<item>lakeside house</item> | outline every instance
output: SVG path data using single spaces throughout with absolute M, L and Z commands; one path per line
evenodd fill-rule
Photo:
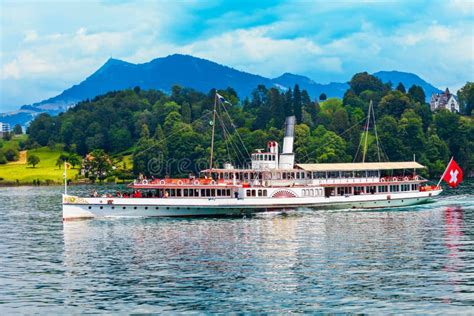
M 449 89 L 447 87 L 446 90 L 442 93 L 433 93 L 431 97 L 430 104 L 430 108 L 433 112 L 440 109 L 446 109 L 450 111 L 451 112 L 460 112 L 460 109 L 459 104 L 455 95 L 450 93 Z
M 10 124 L 6 123 L 0 122 L 0 138 L 3 138 L 7 133 L 11 132 L 11 129 Z

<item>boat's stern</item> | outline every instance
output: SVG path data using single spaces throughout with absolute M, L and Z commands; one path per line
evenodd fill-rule
M 62 194 L 62 214 L 63 220 L 86 219 L 95 217 L 95 215 L 91 212 L 86 209 L 86 204 L 83 202 L 87 202 L 82 198 L 65 194 Z

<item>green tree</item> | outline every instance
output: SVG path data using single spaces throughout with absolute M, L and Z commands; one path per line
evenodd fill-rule
M 37 156 L 32 154 L 33 155 L 28 155 L 27 162 L 28 165 L 32 165 L 33 168 L 35 168 L 35 166 L 39 164 L 40 160 L 41 159 Z
M 303 114 L 302 109 L 302 105 L 301 92 L 298 84 L 297 83 L 294 87 L 293 94 L 293 102 L 294 114 L 296 118 L 296 122 L 299 123 L 303 122 L 302 121 Z
M 413 85 L 409 88 L 408 92 L 408 95 L 416 102 L 418 102 L 422 104 L 426 103 L 426 97 L 423 88 L 417 85 Z
M 112 170 L 112 163 L 108 155 L 101 149 L 93 150 L 90 155 L 92 157 L 88 160 L 86 160 L 85 167 L 86 171 L 86 175 L 93 183 L 97 180 L 101 182 L 109 176 Z
M 319 100 L 321 101 L 325 101 L 327 99 L 327 95 L 325 93 L 321 93 L 319 96 Z
M 381 115 L 391 115 L 397 118 L 400 118 L 403 112 L 407 109 L 411 108 L 412 106 L 411 100 L 405 95 L 399 91 L 395 90 L 396 91 L 391 91 L 385 96 L 381 100 L 379 106 L 379 110 Z
M 367 90 L 376 91 L 383 91 L 385 88 L 381 80 L 376 77 L 371 75 L 366 72 L 361 72 L 363 73 L 358 73 L 353 76 L 349 83 L 351 89 L 356 95 L 360 95 L 363 91 Z
M 397 120 L 393 116 L 389 115 L 384 115 L 379 121 L 377 125 L 378 130 L 378 134 L 385 154 L 386 154 L 388 160 L 397 161 L 403 160 L 406 155 L 404 149 L 401 138 L 398 134 L 399 133 Z
M 402 82 L 399 82 L 398 86 L 397 86 L 396 90 L 400 91 L 400 92 L 405 94 L 406 92 L 405 86 L 404 86 Z
M 60 155 L 56 161 L 56 164 L 55 164 L 58 168 L 59 169 L 63 168 L 64 164 L 68 159 L 68 156 L 64 153 Z
M 4 150 L 0 150 L 0 164 L 6 164 L 8 162 L 3 151 Z
M 457 93 L 462 113 L 466 114 L 467 115 L 473 115 L 474 103 L 474 82 L 467 82 Z
M 19 153 L 18 150 L 12 148 L 8 148 L 4 153 L 6 160 L 10 162 L 17 161 L 18 161 L 19 157 Z
M 181 115 L 184 123 L 191 123 L 192 121 L 192 111 L 191 106 L 188 102 L 184 102 L 181 106 Z
M 67 158 L 67 161 L 71 164 L 72 168 L 76 168 L 74 167 L 77 166 L 81 164 L 82 160 L 80 156 L 74 153 L 70 154 L 69 155 Z
M 13 129 L 13 133 L 17 135 L 19 135 L 23 133 L 23 130 L 20 124 L 16 124 Z
M 42 146 L 46 146 L 50 140 L 50 138 L 54 138 L 56 128 L 55 121 L 49 114 L 43 113 L 37 116 L 30 124 L 27 130 L 31 142 L 36 142 Z

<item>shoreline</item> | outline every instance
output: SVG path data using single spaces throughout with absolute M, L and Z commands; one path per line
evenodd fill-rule
M 0 188 L 4 188 L 25 187 L 46 187 L 51 186 L 49 187 L 60 186 L 64 186 L 64 183 L 56 182 L 48 182 L 44 181 L 46 182 L 41 182 L 38 184 L 31 182 L 23 182 L 19 183 L 13 182 L 0 182 Z M 132 179 L 130 182 L 107 182 L 101 183 L 79 182 L 68 182 L 68 186 L 89 185 L 93 186 L 94 185 L 114 185 L 127 184 L 133 181 Z

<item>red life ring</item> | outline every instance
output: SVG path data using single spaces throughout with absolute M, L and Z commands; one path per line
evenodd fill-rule
M 179 185 L 183 185 L 183 181 L 182 180 L 178 180 L 177 183 Z
M 161 179 L 163 180 L 160 180 L 159 184 L 160 182 L 160 185 L 164 185 L 165 184 L 165 180 Z
M 198 180 L 196 180 L 192 183 L 195 185 L 199 185 L 200 183 L 200 181 Z
M 392 181 L 396 181 L 394 182 L 398 181 L 397 177 L 393 177 L 392 180 Z

